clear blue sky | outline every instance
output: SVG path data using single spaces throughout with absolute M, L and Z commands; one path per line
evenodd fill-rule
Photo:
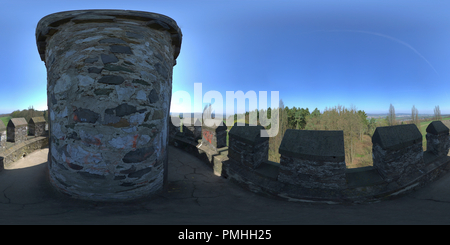
M 202 111 L 193 107 L 194 83 L 202 83 L 203 94 L 211 90 L 219 91 L 225 98 L 226 91 L 268 91 L 270 103 L 270 91 L 277 91 L 285 106 L 324 110 L 339 104 L 348 108 L 352 105 L 369 113 L 387 113 L 392 102 L 397 113 L 410 113 L 413 105 L 419 110 L 419 114 L 432 113 L 435 106 L 439 104 L 442 115 L 450 112 L 450 2 L 441 0 L 413 1 L 292 1 L 274 0 L 194 1 L 190 0 L 140 1 L 127 0 L 51 1 L 11 1 L 1 0 L 0 5 L 0 72 L 1 76 L 0 97 L 0 113 L 7 113 L 33 105 L 35 109 L 42 110 L 47 108 L 46 79 L 46 69 L 38 54 L 35 41 L 35 28 L 39 20 L 46 15 L 62 11 L 84 9 L 124 9 L 154 12 L 169 16 L 177 22 L 183 33 L 181 52 L 173 72 L 173 92 L 183 90 L 192 94 L 192 105 L 186 104 L 185 109 L 172 108 L 172 112 L 183 110 Z

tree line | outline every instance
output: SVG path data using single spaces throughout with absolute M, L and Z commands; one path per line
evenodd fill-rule
M 48 110 L 43 111 L 39 111 L 34 109 L 33 106 L 31 106 L 27 108 L 29 109 L 19 110 L 17 110 L 13 111 L 10 115 L 10 117 L 15 118 L 26 118 L 24 119 L 28 122 L 32 117 L 38 117 L 43 116 L 48 123 Z

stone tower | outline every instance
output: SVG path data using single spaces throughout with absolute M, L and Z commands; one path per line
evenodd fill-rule
M 162 190 L 167 180 L 167 151 L 169 114 L 172 85 L 172 70 L 180 51 L 182 34 L 175 21 L 164 15 L 146 12 L 122 10 L 81 10 L 55 13 L 42 18 L 37 25 L 36 37 L 39 54 L 47 69 L 47 92 L 49 115 L 49 153 L 48 162 L 50 181 L 58 190 L 77 198 L 108 201 L 133 199 L 156 193 Z

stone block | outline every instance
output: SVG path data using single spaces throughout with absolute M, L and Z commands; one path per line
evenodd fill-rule
M 112 85 L 119 85 L 123 83 L 124 82 L 124 78 L 122 76 L 112 75 L 108 75 L 101 77 L 98 81 L 98 83 L 102 83 Z
M 262 162 L 268 161 L 269 137 L 261 137 L 261 130 L 264 130 L 264 126 L 257 125 L 259 126 L 246 124 L 243 126 L 238 126 L 236 122 L 229 133 L 229 140 L 228 157 L 238 163 L 249 168 L 254 169 L 258 168 Z
M 104 65 L 105 63 L 105 65 L 110 63 L 114 63 L 119 61 L 117 57 L 113 54 L 101 54 L 101 58 Z
M 346 189 L 346 179 L 345 175 L 346 171 L 343 131 L 305 130 L 300 130 L 288 129 L 285 133 L 279 149 L 280 156 L 280 168 L 278 176 L 278 181 L 306 188 L 339 189 Z
M 318 160 L 323 161 L 331 161 L 340 162 L 345 161 L 345 151 L 344 146 L 343 131 L 310 130 L 301 130 L 287 129 L 279 148 L 279 153 L 286 156 L 305 159 L 314 161 Z
M 447 156 L 449 152 L 450 146 L 450 142 L 449 129 L 443 122 L 439 121 L 432 121 L 434 122 L 430 123 L 426 130 L 427 134 L 426 133 L 427 145 L 427 150 L 435 155 L 442 156 Z
M 372 138 L 373 148 L 373 166 L 378 169 L 379 172 L 385 181 L 389 182 L 397 180 L 403 176 L 410 175 L 422 168 L 424 165 L 422 143 L 422 135 L 416 125 L 410 124 L 405 125 L 400 125 L 383 127 L 379 127 L 376 129 Z
M 132 54 L 132 52 L 130 48 L 130 47 L 122 45 L 110 45 L 110 48 L 111 52 L 116 53 Z

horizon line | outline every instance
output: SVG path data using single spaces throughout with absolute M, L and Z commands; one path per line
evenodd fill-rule
M 173 113 L 186 114 L 184 113 L 191 114 L 203 114 L 203 112 L 169 112 L 170 114 Z M 389 113 L 390 112 L 384 113 L 375 113 L 365 112 L 367 116 L 368 115 L 388 115 Z M 400 112 L 398 113 L 394 113 L 397 115 L 408 115 L 412 113 L 406 113 Z M 434 113 L 420 113 L 417 115 L 434 115 Z M 450 115 L 450 113 L 441 113 L 441 116 L 446 116 Z M 233 114 L 230 115 L 241 114 L 245 114 L 243 113 L 235 113 Z M 227 113 L 225 113 L 222 115 L 227 115 Z M 246 111 L 245 113 L 249 112 L 250 111 Z M 213 113 L 211 114 L 216 114 L 214 113 Z

